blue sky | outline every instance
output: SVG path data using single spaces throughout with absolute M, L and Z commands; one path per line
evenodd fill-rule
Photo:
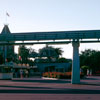
M 9 27 L 12 33 L 13 32 L 26 32 L 45 31 L 58 31 L 77 30 L 87 30 L 100 29 L 100 0 L 0 0 L 0 32 L 2 29 L 4 24 L 6 23 L 6 10 L 9 14 L 10 16 L 11 17 L 7 18 L 7 22 L 9 23 Z M 55 47 L 61 47 L 64 51 L 63 56 L 68 58 L 72 58 L 72 45 L 70 44 L 68 45 L 60 45 Z M 80 51 L 85 49 L 89 49 L 90 48 L 98 50 L 100 49 L 99 46 L 100 44 L 81 44 L 80 47 Z M 37 49 L 36 50 L 40 48 L 38 47 L 42 47 L 45 45 L 34 45 L 33 48 Z M 17 52 L 17 48 L 16 46 L 16 50 Z

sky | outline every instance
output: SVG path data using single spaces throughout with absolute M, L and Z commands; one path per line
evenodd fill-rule
M 57 31 L 82 30 L 99 30 L 100 28 L 100 0 L 0 0 L 0 32 L 1 32 L 4 25 L 4 24 L 8 23 L 9 25 L 10 30 L 12 33 L 21 32 L 33 32 L 53 31 Z M 54 47 L 61 47 L 64 52 L 63 55 L 63 57 L 70 58 L 72 58 L 72 44 L 67 44 L 69 45 L 57 45 Z M 100 50 L 99 45 L 100 45 L 99 43 L 93 44 L 80 44 L 80 52 L 86 49 L 91 49 Z M 40 48 L 41 48 L 45 45 L 33 45 L 31 47 L 37 50 Z M 7 17 L 7 22 L 6 19 L 6 12 L 11 16 Z M 18 47 L 15 47 L 15 52 L 17 52 Z

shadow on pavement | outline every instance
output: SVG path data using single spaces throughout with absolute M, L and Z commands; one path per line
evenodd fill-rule
M 12 94 L 17 93 L 24 94 L 22 93 L 29 94 L 100 94 L 100 90 L 98 90 L 94 89 L 94 86 L 98 86 L 99 89 L 100 87 L 99 88 L 100 84 L 99 80 L 98 82 L 92 82 L 91 84 L 91 81 L 87 81 L 87 80 L 80 83 L 81 84 L 76 84 L 80 86 L 83 85 L 93 85 L 93 89 L 91 88 L 92 89 L 88 89 L 88 86 L 85 90 L 84 88 L 82 89 L 76 88 L 78 89 L 74 88 L 76 89 L 70 88 L 66 88 L 68 87 L 64 88 L 63 85 L 63 84 L 66 85 L 64 84 L 68 85 L 65 83 L 71 83 L 71 80 L 62 80 L 64 79 L 60 80 L 46 80 L 39 78 L 34 79 L 36 78 L 32 79 L 14 79 L 9 82 L 12 82 L 13 83 L 13 85 L 11 84 L 12 85 L 7 84 L 9 85 L 0 85 L 0 93 L 9 93 L 7 94 L 14 93 Z M 39 84 L 38 85 L 36 88 L 34 85 L 34 83 L 40 83 L 40 84 L 43 83 L 47 83 L 47 86 L 48 87 L 43 86 L 45 87 L 39 87 L 38 88 Z M 31 82 L 33 83 L 33 86 L 29 86 L 29 84 L 27 83 L 28 85 L 27 86 L 23 86 L 23 82 Z M 59 85 L 60 86 L 60 84 L 62 84 L 61 87 L 57 87 L 52 86 L 50 87 L 48 86 L 50 82 L 51 85 L 53 85 L 53 83 L 56 83 L 55 86 L 56 86 L 57 82 Z M 16 83 L 19 82 L 18 84 L 22 86 L 16 86 L 15 87 L 13 82 L 16 82 Z M 4 82 L 8 82 L 6 81 L 1 81 Z
M 30 80 L 24 79 L 20 80 L 16 79 L 18 80 L 13 80 L 11 81 L 18 82 L 31 82 L 36 83 L 34 82 L 43 83 L 58 83 L 62 84 L 67 83 L 71 83 L 71 81 L 69 80 L 42 80 L 44 79 L 40 80 L 42 79 L 38 80 L 40 79 L 36 80 Z
M 100 83 L 96 82 L 97 83 L 93 83 L 89 82 L 90 83 L 86 82 L 82 82 L 78 85 L 87 85 L 96 86 L 100 86 Z
M 24 86 L 14 86 L 4 85 L 0 85 L 0 87 L 5 87 L 12 88 L 16 88 L 29 89 L 51 89 L 53 88 L 47 87 L 36 87 Z M 1 90 L 1 89 L 0 88 L 0 90 Z
M 84 78 L 82 79 L 84 80 L 100 80 L 98 78 L 86 77 Z
M 25 90 L 19 89 L 15 90 L 7 89 L 5 90 L 0 90 L 0 93 L 18 93 L 22 94 L 20 93 L 34 94 L 100 94 L 100 90 L 89 90 L 83 89 L 85 90 L 81 89 L 62 89 L 52 90 L 48 90 L 42 89 L 44 90 L 39 89 L 37 90 L 33 90 L 23 89 Z

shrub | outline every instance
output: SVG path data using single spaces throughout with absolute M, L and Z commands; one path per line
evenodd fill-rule
M 62 79 L 71 79 L 72 72 L 67 72 L 63 73 L 59 72 L 45 72 L 44 74 L 43 72 L 43 77 L 55 78 Z M 84 74 L 82 73 L 80 73 L 80 77 L 83 78 L 84 76 Z

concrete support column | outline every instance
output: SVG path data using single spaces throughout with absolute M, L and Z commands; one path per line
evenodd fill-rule
M 73 49 L 73 56 L 72 69 L 72 84 L 79 84 L 80 82 L 80 66 L 79 53 L 79 42 L 74 42 L 72 43 Z

